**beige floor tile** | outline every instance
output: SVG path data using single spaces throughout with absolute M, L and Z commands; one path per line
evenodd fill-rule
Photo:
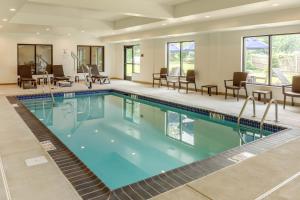
M 196 190 L 216 200 L 231 200 L 239 196 L 239 200 L 251 200 L 256 198 L 265 192 L 269 190 L 296 173 L 300 170 L 300 156 L 299 151 L 300 139 L 291 143 L 286 144 L 278 148 L 262 154 L 258 156 L 245 161 L 237 165 L 224 169 L 206 177 L 188 184 Z
M 64 177 L 56 166 L 52 164 L 51 160 L 47 154 L 41 150 L 26 151 L 28 152 L 17 153 L 10 155 L 2 157 L 7 179 L 8 184 L 13 200 L 51 200 L 55 199 L 72 200 L 80 199 L 78 195 L 74 190 L 70 184 Z M 26 166 L 25 160 L 29 158 L 37 157 L 38 156 L 44 156 L 48 159 L 48 163 L 31 167 Z
M 264 200 L 295 200 L 300 199 L 300 177 L 297 177 L 299 178 L 295 179 L 284 186 L 275 191 L 265 198 Z
M 194 190 L 187 186 L 183 186 L 162 194 L 156 197 L 152 198 L 152 200 L 209 200 L 209 199 L 199 193 L 194 191 Z
M 36 149 L 38 150 L 42 150 L 42 148 L 41 146 L 36 139 L 31 136 L 22 136 L 24 137 L 19 137 L 12 139 L 6 139 L 0 140 L 0 148 L 1 156 L 5 156 L 11 154 L 22 152 L 23 152 Z

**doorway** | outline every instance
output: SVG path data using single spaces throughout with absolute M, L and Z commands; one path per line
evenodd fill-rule
M 127 80 L 131 81 L 132 80 L 133 68 L 133 46 L 124 46 L 124 79 Z

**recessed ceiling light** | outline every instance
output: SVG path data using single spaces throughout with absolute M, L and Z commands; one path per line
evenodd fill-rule
M 163 23 L 162 26 L 166 26 L 167 24 L 168 23 Z
M 9 20 L 5 18 L 1 20 L 4 22 L 7 22 Z
M 132 152 L 131 155 L 133 155 L 133 156 L 137 154 L 134 152 Z
M 9 9 L 11 12 L 15 12 L 17 10 L 15 8 L 11 8 Z
M 46 31 L 50 31 L 50 28 L 46 28 Z
M 277 3 L 272 4 L 273 7 L 276 7 L 280 5 Z
M 205 18 L 210 18 L 212 16 L 207 16 L 209 15 L 205 16 Z

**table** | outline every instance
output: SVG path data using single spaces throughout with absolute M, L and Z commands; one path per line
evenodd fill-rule
M 216 85 L 202 85 L 201 88 L 201 93 L 203 96 L 203 92 L 204 90 L 202 89 L 207 88 L 207 91 L 208 93 L 210 97 L 212 93 L 212 89 L 215 89 L 215 94 L 218 95 L 218 86 Z
M 75 84 L 76 82 L 79 83 L 79 79 L 80 80 L 78 75 L 76 75 L 75 78 Z
M 38 85 L 42 84 L 41 83 L 42 80 L 44 84 L 47 84 L 48 82 L 47 78 L 42 77 L 38 77 L 37 80 Z
M 264 105 L 267 101 L 267 100 L 266 96 L 269 95 L 269 100 L 273 99 L 272 98 L 272 91 L 266 90 L 254 90 L 252 93 L 252 94 L 254 98 L 256 93 L 258 96 L 258 101 L 262 100 L 261 99 L 262 94 L 264 97 L 264 101 L 263 99 Z
M 175 91 L 176 87 L 176 83 L 180 82 L 179 81 L 179 77 L 177 76 L 167 76 L 167 81 L 166 79 L 168 89 L 169 89 L 169 85 L 170 83 L 173 84 L 173 88 Z

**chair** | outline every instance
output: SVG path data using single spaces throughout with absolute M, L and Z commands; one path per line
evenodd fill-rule
M 239 97 L 240 91 L 241 89 L 245 89 L 246 95 L 248 97 L 247 87 L 246 86 L 248 73 L 246 72 L 234 72 L 232 80 L 224 80 L 225 90 L 225 99 L 227 99 L 227 90 L 233 90 L 233 95 L 234 97 L 237 96 L 237 101 L 239 101 Z M 228 82 L 232 82 L 232 85 L 228 85 Z M 235 91 L 237 91 L 237 95 L 236 96 Z
M 52 69 L 53 75 L 53 81 L 55 86 L 57 82 L 60 81 L 69 81 L 70 79 L 70 77 L 65 76 L 64 73 L 63 66 L 61 65 L 53 65 Z
M 100 84 L 106 84 L 104 83 L 109 84 L 110 82 L 110 78 L 107 76 L 105 76 L 101 75 L 98 69 L 98 66 L 96 65 L 91 65 L 89 66 L 91 69 L 91 75 L 92 81 L 94 84 L 96 80 L 99 81 Z
M 18 79 L 18 85 L 24 89 L 25 89 L 25 84 L 23 83 L 27 82 L 30 82 L 33 87 L 36 88 L 37 88 L 37 84 L 36 79 L 35 80 L 32 76 L 32 72 L 31 67 L 30 65 L 22 65 L 18 66 L 18 74 L 20 77 Z
M 186 93 L 188 93 L 188 88 L 190 87 L 188 87 L 190 83 L 194 84 L 196 93 L 197 91 L 197 90 L 195 78 L 195 70 L 189 70 L 188 69 L 187 74 L 186 76 L 180 76 L 179 81 L 179 90 L 181 89 L 181 85 L 184 84 L 186 84 Z
M 166 68 L 161 68 L 160 71 L 160 73 L 153 73 L 153 86 L 154 88 L 155 81 L 159 81 L 159 88 L 162 84 L 162 80 L 168 81 L 167 80 L 168 69 Z
M 292 106 L 294 106 L 294 97 L 299 98 L 300 96 L 300 76 L 294 76 L 292 80 L 292 84 L 288 85 L 284 85 L 282 86 L 282 90 L 284 97 L 284 104 L 283 108 L 285 108 L 286 102 L 286 97 L 289 96 L 292 98 Z M 286 88 L 291 88 L 291 91 L 286 91 Z

